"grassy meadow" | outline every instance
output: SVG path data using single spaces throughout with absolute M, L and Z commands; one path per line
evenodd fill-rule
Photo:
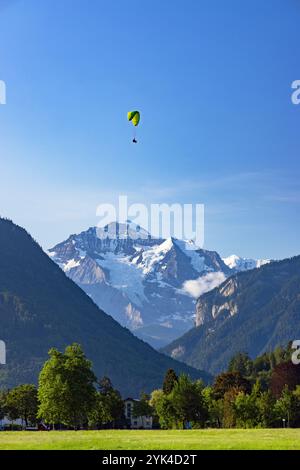
M 247 449 L 284 450 L 300 450 L 300 429 L 251 429 L 247 430 L 231 429 L 204 429 L 206 430 L 166 431 L 145 431 L 123 430 L 82 431 L 18 432 L 0 432 L 0 450 L 7 450 L 228 450 L 232 449 L 237 450 Z

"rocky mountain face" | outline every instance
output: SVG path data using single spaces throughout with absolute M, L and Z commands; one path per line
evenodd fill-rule
M 91 228 L 77 235 L 71 235 L 68 239 L 49 250 L 49 255 L 63 270 L 76 283 L 90 296 L 99 307 L 114 317 L 118 322 L 132 330 L 134 334 L 145 340 L 155 347 L 163 346 L 182 334 L 194 325 L 196 299 L 200 294 L 209 290 L 217 285 L 233 272 L 224 262 L 216 252 L 197 248 L 193 243 L 170 238 L 166 240 L 152 238 L 145 230 L 131 223 L 123 224 L 115 223 L 103 228 Z
M 238 273 L 230 277 L 219 286 L 199 298 L 196 308 L 196 327 L 166 347 L 164 352 L 195 367 L 206 367 L 210 372 L 215 374 L 226 368 L 231 357 L 237 352 L 248 352 L 253 358 L 280 345 L 286 345 L 289 341 L 300 338 L 300 256 L 291 259 L 265 264 L 259 269 Z
M 7 365 L 0 365 L 0 387 L 10 387 L 23 383 L 36 383 L 39 372 L 50 348 L 56 347 L 62 350 L 66 345 L 76 342 L 82 345 L 87 356 L 93 363 L 93 368 L 97 376 L 109 376 L 114 384 L 124 395 L 137 396 L 143 391 L 149 392 L 155 388 L 160 387 L 166 370 L 170 368 L 207 380 L 211 379 L 208 374 L 198 371 L 157 352 L 147 344 L 134 336 L 131 332 L 102 311 L 96 305 L 42 250 L 26 231 L 7 220 L 0 219 L 0 339 L 5 341 L 7 350 Z M 83 251 L 79 251 L 72 239 L 60 253 L 69 253 L 73 270 L 76 264 L 76 275 L 82 283 L 91 282 L 93 286 L 106 285 L 107 270 L 99 265 L 93 257 L 85 255 L 82 259 Z M 89 231 L 82 238 L 81 249 L 88 248 L 92 254 L 101 246 L 103 253 L 117 254 L 119 249 L 124 250 L 123 242 L 117 243 L 113 251 L 104 249 L 102 242 L 95 238 L 93 232 Z M 128 315 L 135 316 L 135 311 L 128 308 Z M 122 297 L 123 293 L 116 289 L 115 294 Z M 113 290 L 107 293 L 113 297 Z M 132 248 L 132 256 L 136 252 Z

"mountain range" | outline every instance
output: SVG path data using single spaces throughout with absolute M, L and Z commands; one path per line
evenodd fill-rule
M 87 293 L 101 309 L 113 316 L 120 324 L 129 328 L 137 336 L 143 339 L 156 348 L 166 345 L 193 327 L 195 319 L 196 298 L 215 287 L 232 274 L 261 265 L 269 260 L 251 260 L 233 256 L 224 259 L 215 251 L 200 249 L 191 241 L 184 241 L 173 238 L 165 239 L 154 238 L 144 229 L 129 221 L 123 224 L 114 222 L 103 228 L 92 227 L 82 233 L 70 235 L 68 239 L 56 245 L 48 251 L 51 258 L 61 267 L 63 271 Z
M 160 387 L 165 373 L 168 368 L 187 373 L 193 377 L 203 378 L 206 382 L 210 380 L 209 374 L 196 370 L 158 352 L 146 343 L 136 337 L 111 317 L 98 308 L 91 298 L 74 283 L 49 257 L 24 229 L 5 219 L 0 219 L 0 339 L 5 341 L 7 349 L 7 364 L 0 366 L 0 387 L 10 387 L 23 383 L 36 383 L 39 372 L 50 348 L 55 347 L 61 350 L 67 345 L 76 342 L 81 344 L 87 356 L 93 363 L 94 371 L 98 377 L 105 375 L 110 377 L 113 383 L 124 395 L 137 396 L 142 391 L 150 391 L 154 388 Z M 94 270 L 95 280 L 101 279 L 105 274 L 100 267 Z M 94 237 L 89 231 L 86 236 L 92 241 Z M 69 243 L 69 248 L 72 252 L 73 244 Z M 84 281 L 84 269 L 81 276 Z M 86 263 L 93 262 L 87 258 Z
M 280 345 L 284 346 L 290 341 L 300 339 L 300 255 L 294 258 L 268 263 L 259 268 L 235 274 L 214 289 L 200 297 L 197 302 L 196 311 L 195 327 L 163 349 L 165 353 L 195 367 L 202 367 L 214 374 L 226 369 L 229 361 L 236 352 L 247 352 L 253 358 Z

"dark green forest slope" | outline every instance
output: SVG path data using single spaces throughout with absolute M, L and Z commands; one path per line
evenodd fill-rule
M 300 255 L 293 258 L 271 263 L 253 270 L 237 274 L 229 278 L 218 287 L 200 297 L 197 303 L 196 314 L 196 327 L 192 329 L 183 336 L 164 348 L 164 352 L 183 361 L 197 368 L 203 368 L 214 374 L 226 369 L 231 358 L 237 352 L 245 351 L 253 358 L 280 345 L 285 345 L 289 342 L 300 338 Z

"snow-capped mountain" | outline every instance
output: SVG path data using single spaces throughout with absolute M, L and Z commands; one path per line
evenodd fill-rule
M 175 339 L 193 326 L 196 298 L 220 284 L 225 278 L 234 273 L 236 268 L 226 264 L 216 252 L 200 249 L 191 241 L 183 241 L 172 238 L 164 240 L 151 237 L 149 233 L 130 222 L 125 224 L 113 223 L 103 228 L 93 227 L 79 234 L 71 235 L 68 239 L 49 250 L 49 255 L 64 271 L 74 281 L 89 295 L 100 308 L 133 331 L 140 337 L 156 347 L 160 347 Z
M 226 278 L 231 271 L 216 252 L 199 249 L 193 242 L 182 241 L 172 238 L 166 240 L 153 238 L 146 231 L 131 223 L 125 224 L 114 223 L 104 228 L 93 227 L 79 234 L 71 235 L 68 239 L 49 250 L 49 255 L 64 271 L 74 281 L 106 312 L 111 315 L 119 322 L 156 347 L 166 344 L 193 326 L 193 320 L 195 312 L 195 302 L 199 292 L 198 283 L 202 294 Z M 207 280 L 203 283 L 199 282 L 203 278 Z M 197 288 L 189 282 L 195 282 Z
M 271 260 L 267 259 L 259 259 L 257 260 L 249 258 L 243 258 L 236 255 L 231 255 L 231 256 L 224 258 L 223 259 L 224 263 L 231 269 L 235 272 L 237 272 L 246 271 L 251 269 L 258 268 L 266 264 L 270 263 Z

